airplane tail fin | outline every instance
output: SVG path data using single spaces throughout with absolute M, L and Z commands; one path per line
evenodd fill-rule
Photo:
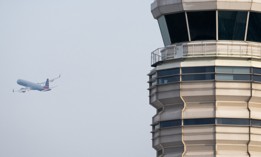
M 49 89 L 49 79 L 47 79 L 45 83 L 45 86 L 44 87 L 48 89 Z

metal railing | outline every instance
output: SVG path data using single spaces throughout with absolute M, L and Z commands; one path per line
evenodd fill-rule
M 214 56 L 233 57 L 254 58 L 256 58 L 261 59 L 261 45 L 254 43 L 255 44 L 249 43 L 221 43 L 213 42 L 211 43 L 191 43 L 180 45 L 174 45 L 162 48 L 159 48 L 155 50 L 151 53 L 151 65 L 153 66 L 160 62 L 168 60 L 181 58 L 196 57 L 205 57 Z

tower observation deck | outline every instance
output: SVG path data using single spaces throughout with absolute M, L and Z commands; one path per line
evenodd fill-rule
M 153 16 L 158 22 L 164 45 L 162 48 L 158 48 L 151 53 L 151 63 L 152 69 L 149 74 L 149 97 L 150 103 L 157 111 L 152 120 L 152 143 L 158 157 L 261 157 L 261 0 L 155 0 L 151 5 L 151 9 Z

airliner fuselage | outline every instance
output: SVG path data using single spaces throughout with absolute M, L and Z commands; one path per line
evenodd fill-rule
M 24 80 L 20 79 L 18 79 L 17 81 L 17 85 L 18 84 L 22 86 L 30 88 L 32 90 L 37 90 L 42 91 L 47 89 L 43 86 L 39 85 L 39 84 Z

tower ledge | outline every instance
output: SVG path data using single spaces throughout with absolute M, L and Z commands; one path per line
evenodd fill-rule
M 227 57 L 257 59 L 261 59 L 261 46 L 260 44 L 255 42 L 225 41 L 199 41 L 197 42 L 181 43 L 167 46 L 162 48 L 159 48 L 151 52 L 151 66 L 155 66 L 161 62 L 176 59 L 178 59 L 196 57 Z

